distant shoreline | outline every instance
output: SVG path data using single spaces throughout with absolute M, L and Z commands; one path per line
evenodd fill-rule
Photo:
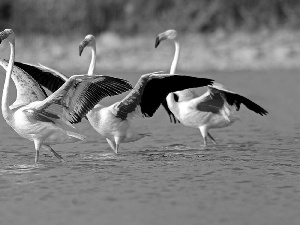
M 283 30 L 279 30 L 274 32 L 263 32 L 251 34 L 244 32 L 237 32 L 229 35 L 221 32 L 217 32 L 209 35 L 191 34 L 180 37 L 181 48 L 181 52 L 178 70 L 183 71 L 192 71 L 227 70 L 231 71 L 244 70 L 292 69 L 300 69 L 300 32 L 294 32 Z M 154 71 L 161 70 L 168 71 L 174 54 L 174 47 L 172 43 L 163 42 L 156 50 L 154 45 L 156 34 L 133 37 L 122 37 L 114 33 L 107 32 L 97 37 L 97 73 L 104 71 Z M 81 72 L 86 71 L 89 65 L 90 57 L 90 52 L 87 48 L 80 58 L 78 52 L 78 45 L 85 35 L 81 37 L 57 37 L 40 35 L 36 36 L 16 36 L 16 60 L 34 64 L 40 63 L 56 69 L 60 71 L 77 71 Z M 8 58 L 9 50 L 8 45 L 0 44 L 0 58 Z

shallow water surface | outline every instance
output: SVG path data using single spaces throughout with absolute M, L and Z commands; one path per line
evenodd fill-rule
M 86 120 L 76 128 L 89 137 L 80 143 L 52 146 L 66 159 L 67 163 L 61 163 L 49 153 L 41 151 L 40 164 L 34 165 L 34 148 L 32 143 L 19 137 L 1 118 L 0 141 L 0 224 L 118 224 L 139 225 L 166 224 L 170 225 L 193 224 L 226 224 L 230 225 L 253 224 L 300 224 L 300 136 L 298 118 L 300 114 L 299 100 L 300 92 L 297 88 L 300 81 L 297 71 L 270 71 L 268 72 L 212 73 L 205 74 L 233 90 L 250 98 L 270 111 L 270 116 L 262 117 L 248 111 L 243 107 L 240 112 L 241 121 L 228 128 L 210 131 L 218 142 L 217 146 L 211 143 L 205 148 L 201 147 L 202 139 L 198 130 L 179 125 L 170 124 L 166 113 L 160 109 L 153 118 L 146 119 L 141 125 L 146 125 L 153 135 L 131 144 L 121 144 L 119 155 L 113 154 L 105 140 L 94 132 Z M 134 84 L 138 78 L 138 74 L 124 76 Z M 114 100 L 106 100 L 107 105 Z

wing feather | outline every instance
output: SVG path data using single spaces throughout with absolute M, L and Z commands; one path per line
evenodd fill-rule
M 64 84 L 68 79 L 68 77 L 55 70 L 40 64 L 39 66 L 23 63 L 19 62 L 15 62 L 15 65 L 23 70 L 27 73 L 38 83 L 52 92 L 54 92 Z
M 33 122 L 39 121 L 42 122 L 54 123 L 54 120 L 49 118 L 50 117 L 43 115 L 45 114 L 38 113 L 32 110 L 24 110 L 25 114 L 26 114 L 28 119 Z
M 235 106 L 237 111 L 240 109 L 240 105 L 243 104 L 250 110 L 255 112 L 256 113 L 262 115 L 260 116 L 266 115 L 269 113 L 268 112 L 260 106 L 249 99 L 245 97 L 235 93 L 231 91 L 226 89 L 223 85 L 215 83 L 214 84 L 209 87 L 209 88 L 212 92 L 216 92 L 223 93 L 225 97 L 228 104 L 232 106 L 234 105 Z
M 238 112 L 239 108 L 240 110 L 240 105 L 243 104 L 250 110 L 256 113 L 261 115 L 261 116 L 269 114 L 268 113 L 268 111 L 267 111 L 263 108 L 249 99 L 245 97 L 234 93 L 230 93 L 224 92 L 226 98 L 229 105 L 235 105 Z
M 152 79 L 148 82 L 141 99 L 141 110 L 144 115 L 150 117 L 154 114 L 160 105 L 162 103 L 169 93 L 184 90 L 184 89 L 200 87 L 205 86 L 212 84 L 213 80 L 205 78 L 201 78 L 183 75 L 159 74 L 150 75 Z
M 38 82 L 32 78 L 30 74 L 29 74 L 21 68 L 17 67 L 19 66 L 14 65 L 11 77 L 15 84 L 17 91 L 17 96 L 16 100 L 10 107 L 11 109 L 24 105 L 26 105 L 32 102 L 44 100 L 47 96 L 47 95 L 44 89 L 40 86 Z M 4 59 L 0 59 L 0 64 L 6 71 L 6 69 L 8 65 L 8 61 Z
M 104 97 L 116 95 L 129 90 L 133 87 L 125 80 L 118 78 L 111 77 L 107 76 L 95 75 L 91 76 L 87 75 L 74 75 L 62 86 L 55 92 L 40 104 L 36 107 L 37 113 L 51 112 L 52 106 L 54 103 L 61 108 L 55 110 L 60 118 L 71 123 L 72 124 L 80 122 L 83 117 Z
M 128 113 L 135 111 L 138 105 L 141 107 L 141 111 L 144 116 L 149 117 L 153 116 L 153 115 L 169 93 L 189 88 L 199 87 L 208 85 L 213 83 L 211 79 L 193 77 L 184 75 L 174 74 L 160 74 L 152 73 L 143 75 L 141 77 L 133 89 L 122 101 L 115 105 L 114 112 L 116 116 L 122 119 L 126 119 Z
M 146 75 L 142 75 L 134 87 L 128 95 L 121 101 L 114 106 L 114 113 L 116 116 L 117 117 L 123 119 L 121 120 L 125 120 L 127 117 L 128 113 L 134 112 L 136 109 L 139 104 L 140 106 L 140 104 L 144 89 L 149 79 L 151 74 L 144 74 Z

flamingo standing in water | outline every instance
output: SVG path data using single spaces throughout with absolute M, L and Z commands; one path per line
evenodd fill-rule
M 141 76 L 139 80 L 131 92 L 121 101 L 115 103 L 107 107 L 98 104 L 86 115 L 93 128 L 99 133 L 106 138 L 107 142 L 117 155 L 120 143 L 124 143 L 136 141 L 150 134 L 142 127 L 134 126 L 133 117 L 143 117 L 141 116 L 152 117 L 164 98 L 171 92 L 188 88 L 205 86 L 212 83 L 211 79 L 191 77 L 188 76 L 164 74 L 150 73 Z M 18 66 L 33 76 L 38 83 L 52 91 L 59 87 L 59 85 L 65 82 L 62 74 L 54 70 L 41 65 L 39 67 L 26 64 L 19 63 Z M 95 58 L 96 54 L 96 50 L 94 38 L 92 35 L 88 35 L 80 45 L 79 48 L 79 55 L 87 45 L 92 48 L 92 58 L 88 72 L 92 77 L 96 63 Z
M 69 125 L 80 122 L 83 117 L 104 97 L 119 94 L 132 88 L 125 80 L 111 77 L 96 75 L 92 76 L 84 75 L 75 75 L 64 81 L 62 85 L 51 95 L 48 98 L 42 87 L 28 74 L 18 68 L 14 68 L 15 52 L 15 35 L 12 29 L 6 29 L 0 33 L 0 44 L 3 40 L 7 39 L 10 45 L 11 51 L 8 65 L 5 65 L 6 61 L 1 60 L 1 65 L 6 68 L 6 74 L 3 91 L 2 100 L 2 114 L 7 123 L 21 136 L 34 142 L 36 152 L 35 161 L 37 163 L 39 159 L 39 150 L 42 149 L 50 150 L 59 160 L 64 161 L 62 157 L 50 147 L 50 145 L 62 143 L 71 143 L 83 140 L 85 136 L 63 129 L 64 123 Z M 10 77 L 12 77 L 15 83 L 17 91 L 17 100 L 9 107 L 8 91 L 10 84 Z
M 109 144 L 117 155 L 120 143 L 125 142 L 131 142 L 136 141 L 148 135 L 148 132 L 145 132 L 143 128 L 134 126 L 133 118 L 143 116 L 152 117 L 164 98 L 170 93 L 174 91 L 181 90 L 192 87 L 198 87 L 205 86 L 212 83 L 212 80 L 204 78 L 198 78 L 180 75 L 161 74 L 155 73 L 142 75 L 131 92 L 122 100 L 107 107 L 104 107 L 99 104 L 87 114 L 87 116 L 91 124 L 97 132 L 104 136 Z M 88 46 L 92 48 L 92 57 L 88 74 L 92 75 L 94 71 L 95 65 L 96 48 L 95 39 L 93 35 L 87 35 L 85 39 L 79 44 L 79 54 L 81 55 L 84 48 Z
M 163 105 L 169 114 L 172 123 L 172 117 L 175 124 L 177 118 L 183 125 L 199 129 L 204 140 L 204 146 L 207 146 L 207 135 L 216 144 L 215 140 L 208 131 L 212 128 L 222 128 L 230 125 L 240 118 L 232 114 L 236 111 L 238 111 L 242 103 L 250 110 L 263 116 L 267 114 L 268 112 L 257 104 L 246 98 L 227 89 L 223 85 L 216 83 L 207 86 L 207 92 L 200 96 L 191 90 L 187 89 L 183 91 L 178 91 L 173 93 L 173 97 L 169 95 Z M 177 39 L 177 32 L 174 30 L 167 30 L 156 37 L 155 48 L 164 40 L 170 40 L 174 42 L 175 46 L 175 54 L 171 65 L 170 74 L 175 74 L 180 54 L 180 45 Z M 177 101 L 172 101 L 172 98 L 177 99 Z

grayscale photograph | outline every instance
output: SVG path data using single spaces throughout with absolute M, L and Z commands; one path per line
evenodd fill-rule
M 0 0 L 0 85 L 2 89 L 0 127 L 0 225 L 300 225 L 300 98 L 300 0 L 64 0 Z

